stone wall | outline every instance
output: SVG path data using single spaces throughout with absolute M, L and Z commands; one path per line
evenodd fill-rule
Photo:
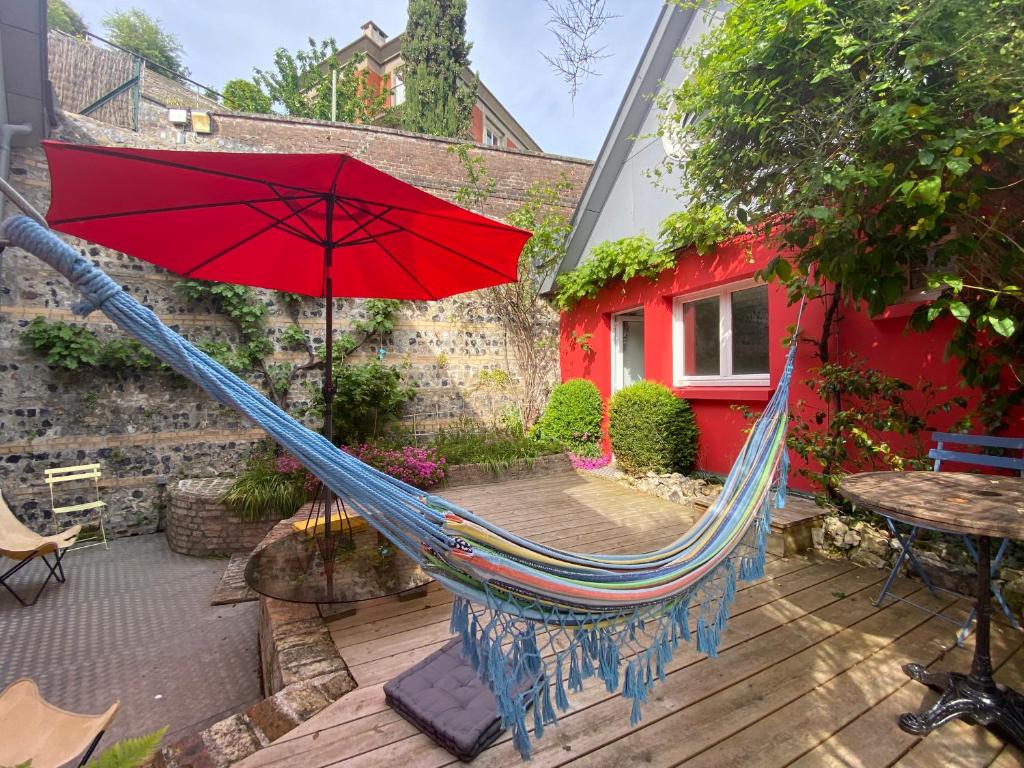
M 19 338 L 34 317 L 83 324 L 108 339 L 120 333 L 100 312 L 81 320 L 69 312 L 74 298 L 64 281 L 33 257 L 9 247 L 0 260 L 0 483 L 17 514 L 39 530 L 53 530 L 43 468 L 98 460 L 103 468 L 102 494 L 108 505 L 108 530 L 122 535 L 157 530 L 166 504 L 164 487 L 186 477 L 228 476 L 235 473 L 263 433 L 252 424 L 171 375 L 158 373 L 105 375 L 91 371 L 72 374 L 53 370 Z M 169 124 L 135 132 L 75 115 L 65 115 L 56 138 L 90 144 L 230 151 L 347 151 L 433 193 L 450 199 L 464 177 L 458 159 L 448 151 L 454 142 L 384 129 L 262 116 L 214 114 L 212 136 L 183 133 Z M 495 418 L 509 400 L 480 386 L 480 371 L 501 368 L 517 373 L 504 344 L 502 328 L 470 294 L 437 302 L 403 302 L 394 331 L 384 346 L 387 361 L 402 365 L 416 395 L 409 411 L 436 413 L 443 419 L 459 413 L 486 420 Z M 179 278 L 119 253 L 73 240 L 82 251 L 170 325 L 191 340 L 234 340 L 238 336 L 230 321 L 208 307 L 187 302 L 174 287 Z M 588 162 L 525 152 L 481 147 L 472 151 L 481 155 L 499 183 L 486 214 L 499 218 L 517 207 L 532 182 L 567 177 L 574 187 L 559 204 L 568 217 L 590 169 Z M 45 211 L 48 195 L 47 165 L 41 149 L 15 150 L 10 179 L 36 206 Z M 298 323 L 318 342 L 322 342 L 323 301 L 305 301 Z M 269 309 L 267 332 L 275 339 L 292 321 L 273 293 L 261 294 Z M 363 301 L 338 301 L 337 322 L 342 330 L 363 314 Z M 556 347 L 557 314 L 547 309 L 542 315 Z M 292 393 L 292 406 L 301 407 L 306 397 L 305 382 L 298 382 Z M 270 362 L 296 361 L 296 353 L 278 350 Z M 558 368 L 551 368 L 551 383 L 558 379 Z
M 230 478 L 188 478 L 179 481 L 169 489 L 165 528 L 169 546 L 173 551 L 192 556 L 216 556 L 251 552 L 281 518 L 273 517 L 256 521 L 244 521 L 237 515 L 229 511 L 220 499 L 233 483 Z

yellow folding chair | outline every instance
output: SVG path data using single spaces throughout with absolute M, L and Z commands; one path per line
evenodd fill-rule
M 104 518 L 105 502 L 100 499 L 99 480 L 101 478 L 100 463 L 48 469 L 44 470 L 45 480 L 49 486 L 51 498 L 51 508 L 54 515 L 96 510 L 101 534 L 98 539 L 83 540 L 89 543 L 79 542 L 78 549 L 101 544 L 109 551 L 109 546 L 105 533 Z M 87 483 L 92 480 L 88 495 L 95 494 L 95 498 L 84 502 L 58 506 L 56 499 L 58 495 L 65 495 L 74 492 L 75 488 L 65 488 L 64 483 Z

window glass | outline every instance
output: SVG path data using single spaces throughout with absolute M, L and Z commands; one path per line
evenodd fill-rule
M 684 371 L 686 376 L 720 376 L 719 298 L 715 296 L 683 304 L 683 322 L 684 336 L 683 351 L 685 356 Z
M 405 102 L 405 87 L 404 82 L 399 72 L 396 70 L 393 74 L 393 104 L 397 106 Z
M 733 375 L 756 374 L 769 372 L 768 288 L 764 284 L 731 293 L 732 313 L 732 353 Z

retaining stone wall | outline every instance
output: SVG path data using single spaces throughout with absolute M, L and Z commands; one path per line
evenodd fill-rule
M 75 521 L 52 519 L 43 468 L 98 461 L 104 474 L 100 489 L 107 504 L 108 531 L 118 535 L 152 532 L 160 527 L 167 502 L 164 488 L 186 477 L 234 476 L 263 432 L 254 425 L 173 375 L 157 373 L 107 375 L 90 371 L 70 373 L 53 370 L 20 339 L 34 316 L 88 326 L 105 339 L 121 334 L 99 311 L 83 319 L 70 314 L 75 299 L 64 280 L 29 255 L 9 247 L 0 259 L 0 483 L 16 514 L 39 531 L 49 532 Z M 66 115 L 54 138 L 90 144 L 225 151 L 348 151 L 449 200 L 463 177 L 449 141 L 375 128 L 256 116 L 216 114 L 212 136 L 182 135 L 170 125 L 134 132 L 75 115 Z M 403 302 L 393 333 L 384 346 L 387 361 L 404 366 L 404 377 L 416 390 L 408 411 L 436 413 L 444 420 L 463 413 L 483 420 L 493 420 L 509 402 L 508 397 L 480 386 L 480 371 L 505 368 L 515 377 L 499 323 L 485 312 L 473 293 L 437 302 Z M 186 302 L 174 287 L 179 278 L 120 253 L 69 238 L 83 253 L 189 340 L 234 340 L 238 336 L 230 321 L 207 306 Z M 531 182 L 568 175 L 574 190 L 560 203 L 568 217 L 591 166 L 586 162 L 518 151 L 478 148 L 500 185 L 486 214 L 499 217 L 517 208 Z M 40 149 L 21 149 L 12 154 L 11 181 L 40 211 L 47 208 L 49 184 L 46 160 Z M 322 340 L 323 302 L 307 300 L 297 321 L 318 344 Z M 292 321 L 273 292 L 262 293 L 268 307 L 267 332 L 275 339 Z M 342 330 L 363 315 L 363 301 L 338 301 L 337 322 Z M 553 349 L 557 349 L 557 313 L 547 306 L 538 309 Z M 290 406 L 295 411 L 304 405 L 314 373 L 293 387 Z M 298 361 L 298 354 L 279 350 L 269 362 Z M 558 380 L 557 366 L 551 366 L 551 384 Z
M 228 478 L 182 479 L 169 492 L 166 519 L 166 533 L 168 544 L 173 551 L 192 556 L 214 556 L 251 552 L 281 518 L 273 517 L 259 521 L 243 521 L 218 500 L 230 487 L 233 481 Z

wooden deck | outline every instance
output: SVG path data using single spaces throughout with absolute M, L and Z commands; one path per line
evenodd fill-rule
M 770 557 L 765 580 L 741 587 L 717 659 L 707 659 L 682 646 L 669 667 L 668 680 L 656 686 L 639 727 L 629 728 L 629 703 L 591 679 L 583 692 L 569 698 L 573 708 L 535 744 L 532 766 L 762 766 L 998 766 L 1024 766 L 1024 756 L 985 730 L 956 720 L 922 740 L 898 729 L 896 716 L 932 700 L 934 695 L 901 674 L 900 664 L 914 660 L 936 669 L 969 667 L 970 649 L 955 648 L 953 627 L 901 603 L 875 608 L 872 603 L 885 573 L 841 563 Z M 460 764 L 384 705 L 382 683 L 446 642 L 450 596 L 433 588 L 426 597 L 405 602 L 381 601 L 330 624 L 332 634 L 360 687 L 240 765 L 249 768 L 260 766 L 441 768 Z M 624 551 L 663 545 L 693 521 L 686 508 L 596 478 L 570 475 L 450 490 L 446 496 L 516 531 L 557 546 L 597 551 Z M 1002 624 L 993 626 L 993 659 L 999 680 L 1024 690 L 1024 653 L 1021 636 Z M 495 768 L 521 764 L 507 734 L 474 761 L 473 766 Z M 929 605 L 962 612 L 967 604 L 932 597 L 915 582 L 903 579 L 895 589 Z

